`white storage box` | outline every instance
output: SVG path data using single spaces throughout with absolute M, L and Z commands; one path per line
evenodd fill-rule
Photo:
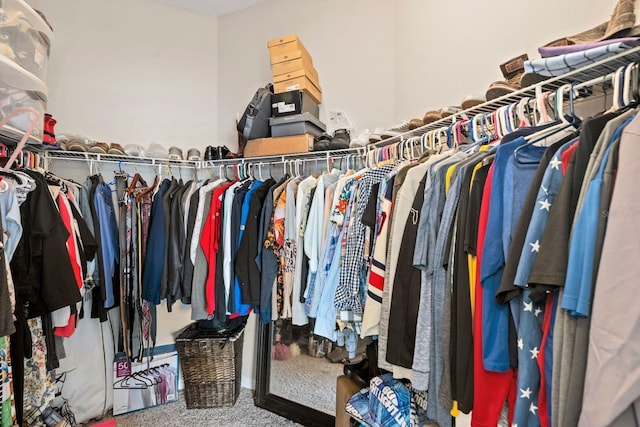
M 41 80 L 46 82 L 46 73 L 53 32 L 43 18 L 22 0 L 0 0 L 0 53 L 12 60 Z
M 29 143 L 41 143 L 42 139 L 44 119 L 44 114 L 46 110 L 47 90 L 46 86 L 32 74 L 27 72 L 4 56 L 0 55 L 0 121 L 17 108 L 23 107 L 35 109 L 39 116 Z M 33 120 L 34 114 L 23 112 L 10 119 L 8 123 L 0 129 L 1 134 L 17 141 L 21 139 Z

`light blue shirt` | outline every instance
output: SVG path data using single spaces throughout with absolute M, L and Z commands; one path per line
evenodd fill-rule
M 21 220 L 19 206 L 15 191 L 10 186 L 5 184 L 5 189 L 0 192 L 0 209 L 2 216 L 2 226 L 5 232 L 5 240 L 4 245 L 5 251 L 8 261 L 11 261 L 13 255 L 22 235 L 23 229 L 21 224 Z
M 573 316 L 588 316 L 590 311 L 595 249 L 597 237 L 596 232 L 600 215 L 600 195 L 604 171 L 611 149 L 613 142 L 620 139 L 623 129 L 634 119 L 630 118 L 617 128 L 609 142 L 601 163 L 588 188 L 582 208 L 576 220 L 572 231 L 569 249 L 569 257 L 565 285 L 565 289 L 561 303 L 561 307 L 567 310 Z

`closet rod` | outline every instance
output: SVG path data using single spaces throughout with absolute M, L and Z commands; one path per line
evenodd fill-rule
M 459 120 L 464 120 L 483 113 L 492 113 L 499 108 L 516 103 L 525 98 L 534 98 L 537 92 L 553 92 L 562 86 L 574 84 L 586 84 L 580 87 L 592 86 L 602 83 L 603 76 L 613 74 L 621 67 L 640 60 L 640 45 L 613 56 L 596 62 L 559 76 L 553 77 L 520 90 L 456 113 L 452 115 L 402 134 L 370 145 L 371 148 L 378 148 L 403 141 L 413 137 L 419 137 L 429 131 L 448 126 Z
M 192 168 L 196 171 L 203 169 L 210 169 L 236 167 L 255 167 L 280 164 L 295 166 L 298 161 L 303 164 L 325 162 L 328 168 L 332 167 L 334 162 L 341 159 L 354 160 L 360 158 L 364 159 L 367 151 L 365 147 L 352 148 L 354 149 L 272 156 L 249 158 L 241 158 L 202 162 L 196 161 L 182 161 L 163 158 L 142 158 L 96 153 L 49 151 L 44 151 L 44 159 L 48 168 L 52 160 L 63 160 L 88 163 L 90 172 L 94 170 L 94 165 L 107 164 L 115 164 L 123 166 L 129 166 L 183 168 Z
M 355 147 L 353 148 L 329 151 L 316 151 L 305 153 L 297 153 L 254 157 L 225 159 L 203 161 L 187 160 L 174 160 L 166 158 L 146 158 L 108 154 L 85 152 L 80 152 L 49 150 L 44 152 L 46 160 L 61 160 L 82 161 L 109 162 L 144 165 L 179 165 L 204 169 L 226 165 L 231 166 L 243 163 L 272 163 L 277 164 L 298 159 L 307 161 L 311 161 L 334 158 L 335 159 L 345 157 L 351 155 L 364 156 L 367 150 L 366 147 Z
M 234 165 L 240 163 L 267 163 L 278 164 L 296 160 L 313 161 L 317 159 L 339 158 L 351 155 L 365 155 L 368 147 L 355 147 L 351 148 L 328 151 L 315 151 L 303 153 L 296 153 L 251 157 L 227 159 L 201 161 L 199 167 L 203 169 L 225 165 Z

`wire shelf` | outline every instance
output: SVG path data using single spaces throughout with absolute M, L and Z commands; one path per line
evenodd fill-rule
M 614 72 L 619 68 L 633 62 L 640 61 L 640 46 L 626 50 L 616 55 L 596 62 L 559 76 L 550 78 L 515 92 L 456 113 L 450 116 L 385 140 L 375 143 L 375 147 L 381 147 L 414 137 L 420 136 L 432 130 L 451 125 L 454 121 L 465 118 L 470 118 L 481 113 L 492 113 L 501 107 L 516 103 L 525 98 L 533 98 L 537 93 L 554 91 L 561 87 L 566 85 L 586 83 L 598 79 L 602 79 L 609 74 Z
M 118 163 L 155 166 L 161 165 L 168 166 L 174 166 L 197 167 L 200 162 L 191 160 L 177 160 L 166 158 L 153 158 L 122 155 L 86 152 L 69 151 L 55 150 L 46 150 L 44 156 L 46 160 L 52 160 L 61 159 L 75 161 Z
M 144 165 L 160 165 L 193 167 L 199 169 L 207 169 L 242 164 L 283 163 L 296 160 L 314 161 L 338 159 L 354 155 L 364 155 L 371 149 L 385 146 L 423 135 L 430 131 L 449 126 L 455 121 L 485 113 L 491 113 L 499 108 L 516 103 L 525 98 L 534 98 L 538 93 L 554 91 L 563 86 L 574 84 L 592 84 L 593 96 L 601 96 L 605 91 L 605 77 L 614 72 L 621 67 L 640 60 L 640 46 L 639 46 L 557 77 L 553 77 L 512 93 L 456 113 L 450 116 L 401 134 L 369 145 L 365 147 L 358 147 L 339 150 L 251 157 L 201 161 L 187 160 L 174 160 L 166 158 L 152 158 L 85 152 L 76 152 L 52 150 L 45 151 L 45 160 L 65 160 L 90 161 Z

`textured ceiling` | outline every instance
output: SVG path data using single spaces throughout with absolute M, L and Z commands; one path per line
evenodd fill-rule
M 159 0 L 165 3 L 199 12 L 205 14 L 218 16 L 244 9 L 267 0 Z

